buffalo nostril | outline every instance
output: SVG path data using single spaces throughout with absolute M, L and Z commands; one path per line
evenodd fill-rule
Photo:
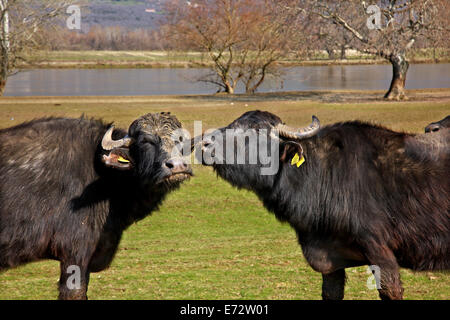
M 165 163 L 165 166 L 174 173 L 183 172 L 187 170 L 188 166 L 188 164 L 184 161 L 181 159 L 171 159 Z
M 173 162 L 169 161 L 165 163 L 166 167 L 170 169 L 173 169 L 174 167 L 174 166 Z

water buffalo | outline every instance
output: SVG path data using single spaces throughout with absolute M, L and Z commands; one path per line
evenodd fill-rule
M 0 149 L 2 153 L 0 160 L 0 271 L 41 259 L 52 259 L 60 261 L 59 299 L 86 299 L 90 272 L 102 271 L 109 266 L 113 258 L 124 230 L 133 223 L 146 217 L 160 205 L 167 194 L 191 175 L 191 166 L 173 152 L 176 141 L 171 140 L 171 133 L 182 126 L 176 117 L 167 113 L 144 115 L 132 123 L 127 132 L 113 127 L 98 120 L 59 118 L 39 119 L 0 131 Z
M 437 132 L 445 128 L 450 128 L 450 116 L 447 116 L 447 117 L 443 119 L 440 121 L 429 124 L 425 129 L 425 133 Z
M 296 129 L 284 125 L 279 117 L 268 112 L 252 111 L 246 113 L 229 125 L 201 138 L 194 143 L 202 146 L 196 157 L 210 155 L 215 160 L 209 163 L 218 175 L 235 186 L 255 192 L 269 211 L 273 212 L 280 221 L 287 222 L 295 229 L 304 255 L 311 267 L 323 275 L 322 294 L 323 299 L 344 299 L 345 268 L 371 264 L 379 283 L 379 294 L 382 299 L 402 299 L 403 291 L 399 274 L 400 267 L 416 270 L 446 270 L 450 268 L 450 157 L 450 131 L 446 130 L 432 135 L 418 135 L 395 132 L 383 127 L 357 121 L 334 124 L 321 128 L 317 117 L 308 128 Z M 251 139 L 241 139 L 241 146 L 237 145 L 237 138 L 243 135 L 250 137 L 247 131 L 268 132 L 268 144 L 279 144 L 278 153 L 270 155 L 279 159 L 279 166 L 275 174 L 261 175 L 264 165 L 259 157 L 253 165 L 248 161 L 250 157 Z M 246 162 L 239 164 L 226 160 L 229 146 L 234 146 L 231 152 L 244 149 Z M 234 130 L 234 136 L 226 134 L 227 130 Z M 223 152 L 217 152 L 220 146 L 226 146 Z

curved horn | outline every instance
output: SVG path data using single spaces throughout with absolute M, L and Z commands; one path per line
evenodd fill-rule
M 114 126 L 111 126 L 105 134 L 102 140 L 102 141 L 101 145 L 103 149 L 109 151 L 115 148 L 125 147 L 129 147 L 132 144 L 133 140 L 127 136 L 126 135 L 123 139 L 117 140 L 113 140 L 112 138 L 112 134 L 114 130 Z
M 281 124 L 279 124 L 276 128 L 276 130 L 278 130 L 280 136 L 282 137 L 299 140 L 308 138 L 313 136 L 317 134 L 320 129 L 320 123 L 319 119 L 315 116 L 313 116 L 312 119 L 313 120 L 311 124 L 307 127 L 299 129 L 297 129 Z

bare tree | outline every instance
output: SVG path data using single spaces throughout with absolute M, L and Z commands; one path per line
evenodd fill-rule
M 67 8 L 71 1 L 51 0 L 42 1 L 32 0 L 0 0 L 0 95 L 3 95 L 7 79 L 10 75 L 16 72 L 17 63 L 24 58 L 24 53 L 33 49 L 39 46 L 43 39 L 40 37 L 43 26 L 48 24 L 63 13 L 65 13 Z
M 350 45 L 361 52 L 375 55 L 387 59 L 393 66 L 393 75 L 390 87 L 384 98 L 389 99 L 405 99 L 405 84 L 409 63 L 407 59 L 407 53 L 411 49 L 418 39 L 429 37 L 434 34 L 443 35 L 448 39 L 448 32 L 449 0 L 376 0 L 372 1 L 356 0 L 341 1 L 331 0 L 289 0 L 282 3 L 293 11 L 313 13 L 325 21 L 331 21 L 353 37 Z
M 312 34 L 316 36 L 315 46 L 316 50 L 325 50 L 329 60 L 346 59 L 346 50 L 348 49 L 351 42 L 351 37 L 346 33 L 341 32 L 340 28 L 333 22 L 326 22 L 318 25 L 314 30 Z
M 174 0 L 166 4 L 167 19 L 165 25 L 169 37 L 178 49 L 197 49 L 205 53 L 211 63 L 211 73 L 199 80 L 215 84 L 222 91 L 233 94 L 238 83 L 243 83 L 247 93 L 254 93 L 268 76 L 277 74 L 277 70 L 274 66 L 275 62 L 284 54 L 288 47 L 290 36 L 294 30 L 290 28 L 286 20 L 275 13 L 278 7 L 274 1 L 266 0 L 199 0 L 187 2 Z

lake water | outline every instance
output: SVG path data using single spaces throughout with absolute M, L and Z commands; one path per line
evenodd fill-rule
M 208 73 L 208 69 L 60 69 L 40 69 L 21 72 L 9 78 L 5 92 L 5 96 L 51 96 L 144 95 L 160 95 L 209 94 L 217 92 L 215 87 L 205 83 L 197 82 L 200 77 Z M 269 80 L 260 87 L 259 92 L 288 91 L 330 90 L 336 89 L 359 90 L 387 90 L 391 80 L 392 69 L 390 65 L 359 65 L 357 66 L 308 66 L 285 68 L 283 80 Z M 406 85 L 408 89 L 434 88 L 450 88 L 450 64 L 419 64 L 411 66 L 407 76 Z M 243 88 L 239 87 L 237 93 L 243 93 Z

